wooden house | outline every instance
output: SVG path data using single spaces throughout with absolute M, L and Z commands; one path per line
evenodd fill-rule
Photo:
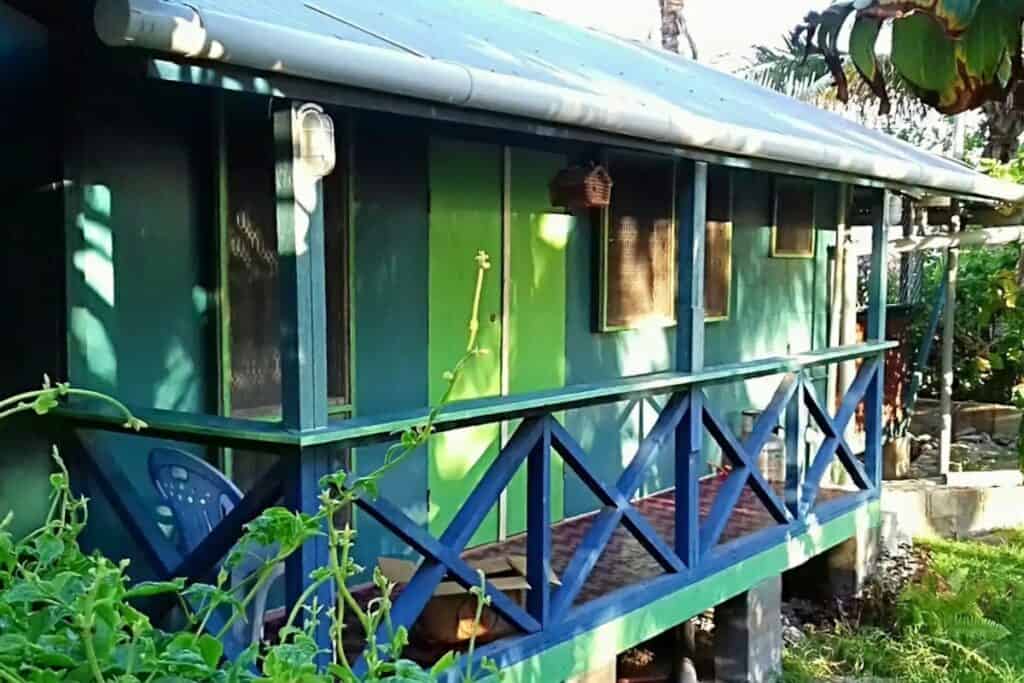
M 25 528 L 44 512 L 49 440 L 58 440 L 95 504 L 87 541 L 106 552 L 133 557 L 136 576 L 206 575 L 254 514 L 279 500 L 297 509 L 315 508 L 318 476 L 341 467 L 372 470 L 399 430 L 422 422 L 464 350 L 480 250 L 491 258 L 481 294 L 479 344 L 490 352 L 469 363 L 428 447 L 385 478 L 378 501 L 364 500 L 354 516 L 362 565 L 386 556 L 425 560 L 396 606 L 395 620 L 411 625 L 446 572 L 464 584 L 475 581 L 467 556 L 524 552 L 532 591 L 524 606 L 496 595 L 495 607 L 515 632 L 482 648 L 515 680 L 559 681 L 603 667 L 617 654 L 878 525 L 886 284 L 887 196 L 909 190 L 979 202 L 1020 201 L 1022 191 L 840 118 L 667 53 L 500 3 L 465 0 L 0 0 L 0 83 L 4 161 L 0 169 L 4 314 L 3 393 L 36 385 L 42 373 L 116 396 L 149 423 L 143 434 L 126 434 L 120 420 L 89 404 L 72 405 L 56 420 L 17 423 L 2 435 L 0 510 L 12 507 Z M 184 554 L 161 530 L 161 499 L 148 464 L 160 448 L 188 453 L 215 466 L 247 494 L 194 553 Z M 867 342 L 831 348 L 828 336 L 835 229 L 857 221 L 874 227 Z M 608 207 L 553 205 L 550 186 L 561 171 L 605 167 L 613 183 Z M 324 549 L 315 542 L 291 564 L 281 600 L 294 600 Z M 837 403 L 827 397 L 828 368 L 856 360 L 859 368 Z M 867 430 L 862 448 L 846 443 L 846 427 L 861 404 Z M 852 485 L 831 486 L 835 462 Z

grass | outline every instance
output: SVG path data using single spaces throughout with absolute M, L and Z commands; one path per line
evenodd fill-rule
M 930 557 L 926 573 L 905 590 L 895 605 L 879 605 L 874 618 L 857 625 L 838 624 L 831 630 L 814 632 L 800 644 L 788 648 L 785 654 L 785 683 L 814 683 L 848 678 L 881 679 L 911 683 L 983 683 L 1024 682 L 1024 529 L 997 533 L 986 541 L 932 541 L 919 543 Z

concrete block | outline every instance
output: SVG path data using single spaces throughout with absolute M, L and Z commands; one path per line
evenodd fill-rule
M 998 470 L 994 471 L 951 472 L 945 475 L 945 482 L 948 487 L 967 488 L 1020 487 L 1024 484 L 1024 474 L 1019 470 Z
M 928 500 L 928 514 L 930 518 L 957 518 L 961 515 L 961 511 L 967 507 L 971 506 L 971 492 L 966 490 L 943 488 L 931 491 Z
M 762 683 L 776 680 L 782 673 L 782 624 L 781 619 L 782 579 L 779 575 L 763 583 L 715 608 L 715 660 L 716 678 L 719 683 Z
M 831 549 L 824 555 L 830 594 L 834 596 L 845 596 L 858 595 L 864 588 L 868 579 L 875 568 L 878 560 L 881 536 L 880 528 L 865 528 L 861 527 L 853 537 Z

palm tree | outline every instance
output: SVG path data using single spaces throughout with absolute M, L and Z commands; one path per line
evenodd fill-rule
M 691 57 L 695 60 L 699 58 L 697 45 L 689 31 L 685 16 L 685 0 L 659 0 L 661 9 L 662 27 L 662 47 L 675 53 L 680 53 L 680 35 L 687 41 Z
M 847 102 L 841 102 L 831 70 L 823 54 L 814 48 L 808 50 L 792 36 L 785 36 L 783 47 L 754 46 L 754 55 L 749 65 L 739 70 L 737 75 L 789 96 L 850 117 L 865 125 L 882 130 L 914 144 L 934 148 L 949 140 L 952 130 L 947 120 L 931 111 L 919 98 L 915 97 L 894 68 L 886 55 L 879 55 L 879 65 L 890 88 L 889 110 L 885 114 L 879 111 L 879 100 L 864 79 L 854 78 L 855 68 L 849 60 L 842 60 L 841 65 L 849 84 Z M 952 152 L 951 148 L 942 151 Z
M 1002 163 L 1009 163 L 1012 159 L 1016 158 L 1021 147 L 1021 137 L 1024 133 L 1024 112 L 1013 101 L 1015 96 L 1012 94 L 1006 102 L 987 102 L 981 107 L 985 117 L 984 125 L 986 140 L 986 144 L 983 153 L 984 158 L 994 159 Z

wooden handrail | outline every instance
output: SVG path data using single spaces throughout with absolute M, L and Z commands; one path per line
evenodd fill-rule
M 516 419 L 643 397 L 670 394 L 685 388 L 716 385 L 796 371 L 811 367 L 875 356 L 896 347 L 897 342 L 885 341 L 868 343 L 713 367 L 694 373 L 663 372 L 598 383 L 575 385 L 560 389 L 502 397 L 492 397 L 452 403 L 441 412 L 435 423 L 436 431 L 447 431 L 469 426 Z M 269 452 L 287 452 L 304 447 L 331 444 L 345 447 L 392 440 L 396 434 L 425 422 L 429 411 L 424 408 L 390 415 L 374 415 L 333 422 L 325 428 L 300 432 L 287 429 L 277 423 L 159 410 L 139 410 L 135 413 L 148 424 L 144 436 Z M 122 423 L 123 419 L 82 405 L 72 404 L 52 413 L 72 427 L 115 432 L 131 432 Z

